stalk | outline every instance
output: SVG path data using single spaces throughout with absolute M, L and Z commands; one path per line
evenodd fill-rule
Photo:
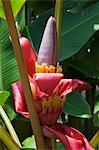
M 94 104 L 95 94 L 96 90 L 96 86 L 92 85 L 92 89 L 87 91 L 86 92 L 86 99 L 91 109 L 91 112 L 93 116 Z M 86 119 L 85 122 L 85 132 L 84 132 L 87 138 L 90 139 L 92 136 L 94 132 L 93 118 L 88 118 L 90 119 Z M 91 132 L 90 133 L 90 131 L 91 131 Z
M 20 147 L 21 147 L 21 144 L 15 131 L 10 121 L 3 108 L 2 107 L 1 105 L 0 107 L 0 114 L 4 121 L 11 136 Z
M 56 144 L 56 140 L 53 136 L 51 139 L 52 150 L 56 150 L 57 149 Z
M 16 57 L 17 62 L 20 75 L 20 76 L 22 83 L 24 93 L 26 101 L 28 111 L 30 115 L 30 117 L 33 133 L 35 137 L 37 148 L 38 150 L 42 150 L 45 149 L 43 136 L 39 120 L 36 110 L 35 105 L 33 99 L 33 97 L 30 86 L 27 73 L 22 52 L 19 42 L 17 32 L 14 21 L 14 19 L 12 11 L 11 5 L 9 0 L 2 0 L 5 12 L 6 18 L 10 33 L 11 36 L 13 49 Z
M 57 31 L 58 39 L 58 62 L 60 58 L 60 49 L 61 37 L 62 25 L 62 21 L 63 7 L 63 0 L 56 0 L 55 9 L 55 15 L 54 13 L 56 20 Z
M 7 132 L 7 130 L 6 132 L 0 124 L 0 138 L 5 145 L 6 145 L 8 149 L 13 150 L 20 150 L 20 148 L 13 140 L 12 138 L 11 140 L 11 138 Z

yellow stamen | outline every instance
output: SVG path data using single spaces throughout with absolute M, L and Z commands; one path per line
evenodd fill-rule
M 42 73 L 48 73 L 48 67 L 46 63 L 42 63 L 41 67 L 42 65 L 44 69 L 44 72 Z
M 66 98 L 65 96 L 62 100 L 61 98 L 61 107 L 65 106 L 64 105 L 65 100 L 66 102 Z
M 49 73 L 55 73 L 55 67 L 51 65 L 49 67 Z
M 39 66 L 36 61 L 35 66 L 35 71 L 36 73 L 39 72 Z
M 42 111 L 46 110 L 50 108 L 52 108 L 52 109 L 56 107 L 63 107 L 64 103 L 64 99 L 63 99 L 58 96 L 51 96 L 47 98 L 43 98 L 42 103 Z
M 64 105 L 64 100 L 62 100 L 61 103 L 61 107 L 65 106 Z
M 47 65 L 45 68 L 45 73 L 48 73 L 49 71 L 49 67 Z
M 43 65 L 39 67 L 39 73 L 44 73 L 44 66 Z
M 42 110 L 46 110 L 47 109 L 46 104 L 46 98 L 43 98 L 42 105 Z
M 49 67 L 46 63 L 42 63 L 40 66 L 36 61 L 35 66 L 35 72 L 38 73 L 61 73 L 62 72 L 62 68 L 59 64 L 58 62 L 56 67 L 52 65 L 49 65 Z
M 57 62 L 56 73 L 61 73 L 62 71 L 62 66 L 58 65 L 60 64 L 58 63 Z
M 34 84 L 30 82 L 30 85 L 33 97 L 34 97 L 35 100 L 36 97 L 36 88 Z

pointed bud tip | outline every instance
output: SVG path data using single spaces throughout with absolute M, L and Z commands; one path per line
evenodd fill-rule
M 45 28 L 42 40 L 39 51 L 38 58 L 38 64 L 47 63 L 47 65 L 52 65 L 56 66 L 57 60 L 57 39 L 56 22 L 55 18 L 51 16 L 48 20 Z
M 52 15 L 48 20 L 48 22 L 53 21 L 51 22 L 56 22 L 56 20 Z

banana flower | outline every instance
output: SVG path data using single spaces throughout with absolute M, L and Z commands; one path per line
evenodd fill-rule
M 74 91 L 79 91 L 86 90 L 90 89 L 90 85 L 83 81 L 76 79 L 64 79 L 64 75 L 62 73 L 62 67 L 59 65 L 57 57 L 57 38 L 56 25 L 56 21 L 54 17 L 50 17 L 48 20 L 43 36 L 38 55 L 38 57 L 35 53 L 34 49 L 33 49 L 31 44 L 27 38 L 23 37 L 19 37 L 20 44 L 22 48 L 29 79 L 31 88 L 33 94 L 33 98 L 35 103 L 36 108 L 40 121 L 44 135 L 48 137 L 54 136 L 54 137 L 59 139 L 64 145 L 67 150 L 91 150 L 93 149 L 85 137 L 85 136 L 75 129 L 67 125 L 57 123 L 57 121 L 62 112 L 62 109 L 67 96 L 69 94 Z M 24 94 L 21 81 L 20 80 L 17 82 L 12 84 L 12 86 L 14 97 L 15 108 L 17 112 L 21 113 L 24 117 L 29 118 L 29 114 L 27 110 Z

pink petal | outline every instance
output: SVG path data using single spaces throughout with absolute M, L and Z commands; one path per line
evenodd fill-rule
M 40 113 L 39 115 L 41 123 L 41 124 L 50 126 L 53 125 L 53 122 L 56 123 L 56 120 L 53 120 L 53 109 L 51 108 L 46 111 Z
M 42 112 L 39 114 L 39 116 L 41 124 L 46 124 L 47 114 L 46 110 Z
M 23 37 L 20 37 L 19 39 L 21 47 L 22 48 L 25 61 L 27 69 L 29 75 L 32 76 L 35 71 L 35 62 L 37 61 L 37 57 L 33 48 L 32 47 L 31 43 L 30 42 L 27 38 Z
M 35 74 L 34 74 L 33 78 L 35 78 L 35 81 L 39 87 L 41 91 L 49 95 L 53 94 L 52 93 L 52 92 L 57 85 L 63 77 L 63 74 L 59 73 L 37 73 Z
M 55 116 L 57 113 L 56 111 L 55 113 L 53 108 L 49 108 L 48 111 L 47 115 L 47 119 L 46 124 L 50 126 L 56 123 L 58 118 L 55 118 Z M 59 117 L 59 116 L 58 115 L 58 117 Z
M 52 136 L 59 139 L 64 145 L 66 150 L 93 150 L 93 149 L 87 140 L 84 135 L 75 129 L 67 125 L 59 124 L 59 123 L 51 127 L 45 126 L 43 126 L 43 132 L 45 136 L 50 137 Z
M 56 22 L 55 18 L 51 17 L 48 19 L 48 20 L 43 36 L 39 51 L 38 58 L 38 62 L 39 64 L 46 63 L 49 65 L 56 65 L 57 63 L 57 37 L 56 26 Z
M 84 81 L 83 81 L 76 79 L 62 79 L 58 84 L 55 89 L 54 88 L 53 94 L 58 95 L 62 97 L 63 97 L 74 91 L 78 91 L 87 90 L 91 88 L 91 86 L 87 83 Z
M 29 79 L 30 83 L 34 84 L 35 86 L 36 92 L 35 96 L 36 94 L 35 99 L 37 101 L 42 100 L 43 97 L 48 97 L 49 95 L 41 90 L 40 87 L 39 87 L 37 82 L 36 81 L 35 75 L 34 73 L 33 77 L 32 79 L 29 75 Z M 33 93 L 33 95 L 34 95 L 34 94 Z
M 12 84 L 12 86 L 14 97 L 14 102 L 16 111 L 20 113 L 26 117 L 27 118 L 29 118 L 29 112 L 28 114 L 27 109 L 24 95 L 22 87 L 22 84 L 20 80 L 17 82 Z
M 39 114 L 39 119 L 40 117 L 41 124 L 51 126 L 55 124 L 56 124 L 57 121 L 61 113 L 61 109 L 53 109 L 51 106 L 50 108 L 45 111 L 44 111 Z
M 24 94 L 22 86 L 22 82 L 20 80 L 17 82 L 12 84 L 12 88 L 14 96 L 14 101 L 16 112 L 19 112 L 20 113 L 27 118 L 29 118 L 29 112 L 28 114 L 26 103 Z M 34 98 L 34 101 L 38 114 L 40 113 L 42 109 L 42 105 L 40 99 L 36 100 L 38 99 L 36 99 L 35 98 L 38 98 L 35 96 Z M 29 76 L 29 81 L 33 84 L 35 84 L 32 78 L 30 77 Z M 42 95 L 42 93 L 39 91 L 40 92 L 36 91 L 37 92 L 41 95 Z M 45 96 L 44 93 L 43 94 L 43 96 Z

